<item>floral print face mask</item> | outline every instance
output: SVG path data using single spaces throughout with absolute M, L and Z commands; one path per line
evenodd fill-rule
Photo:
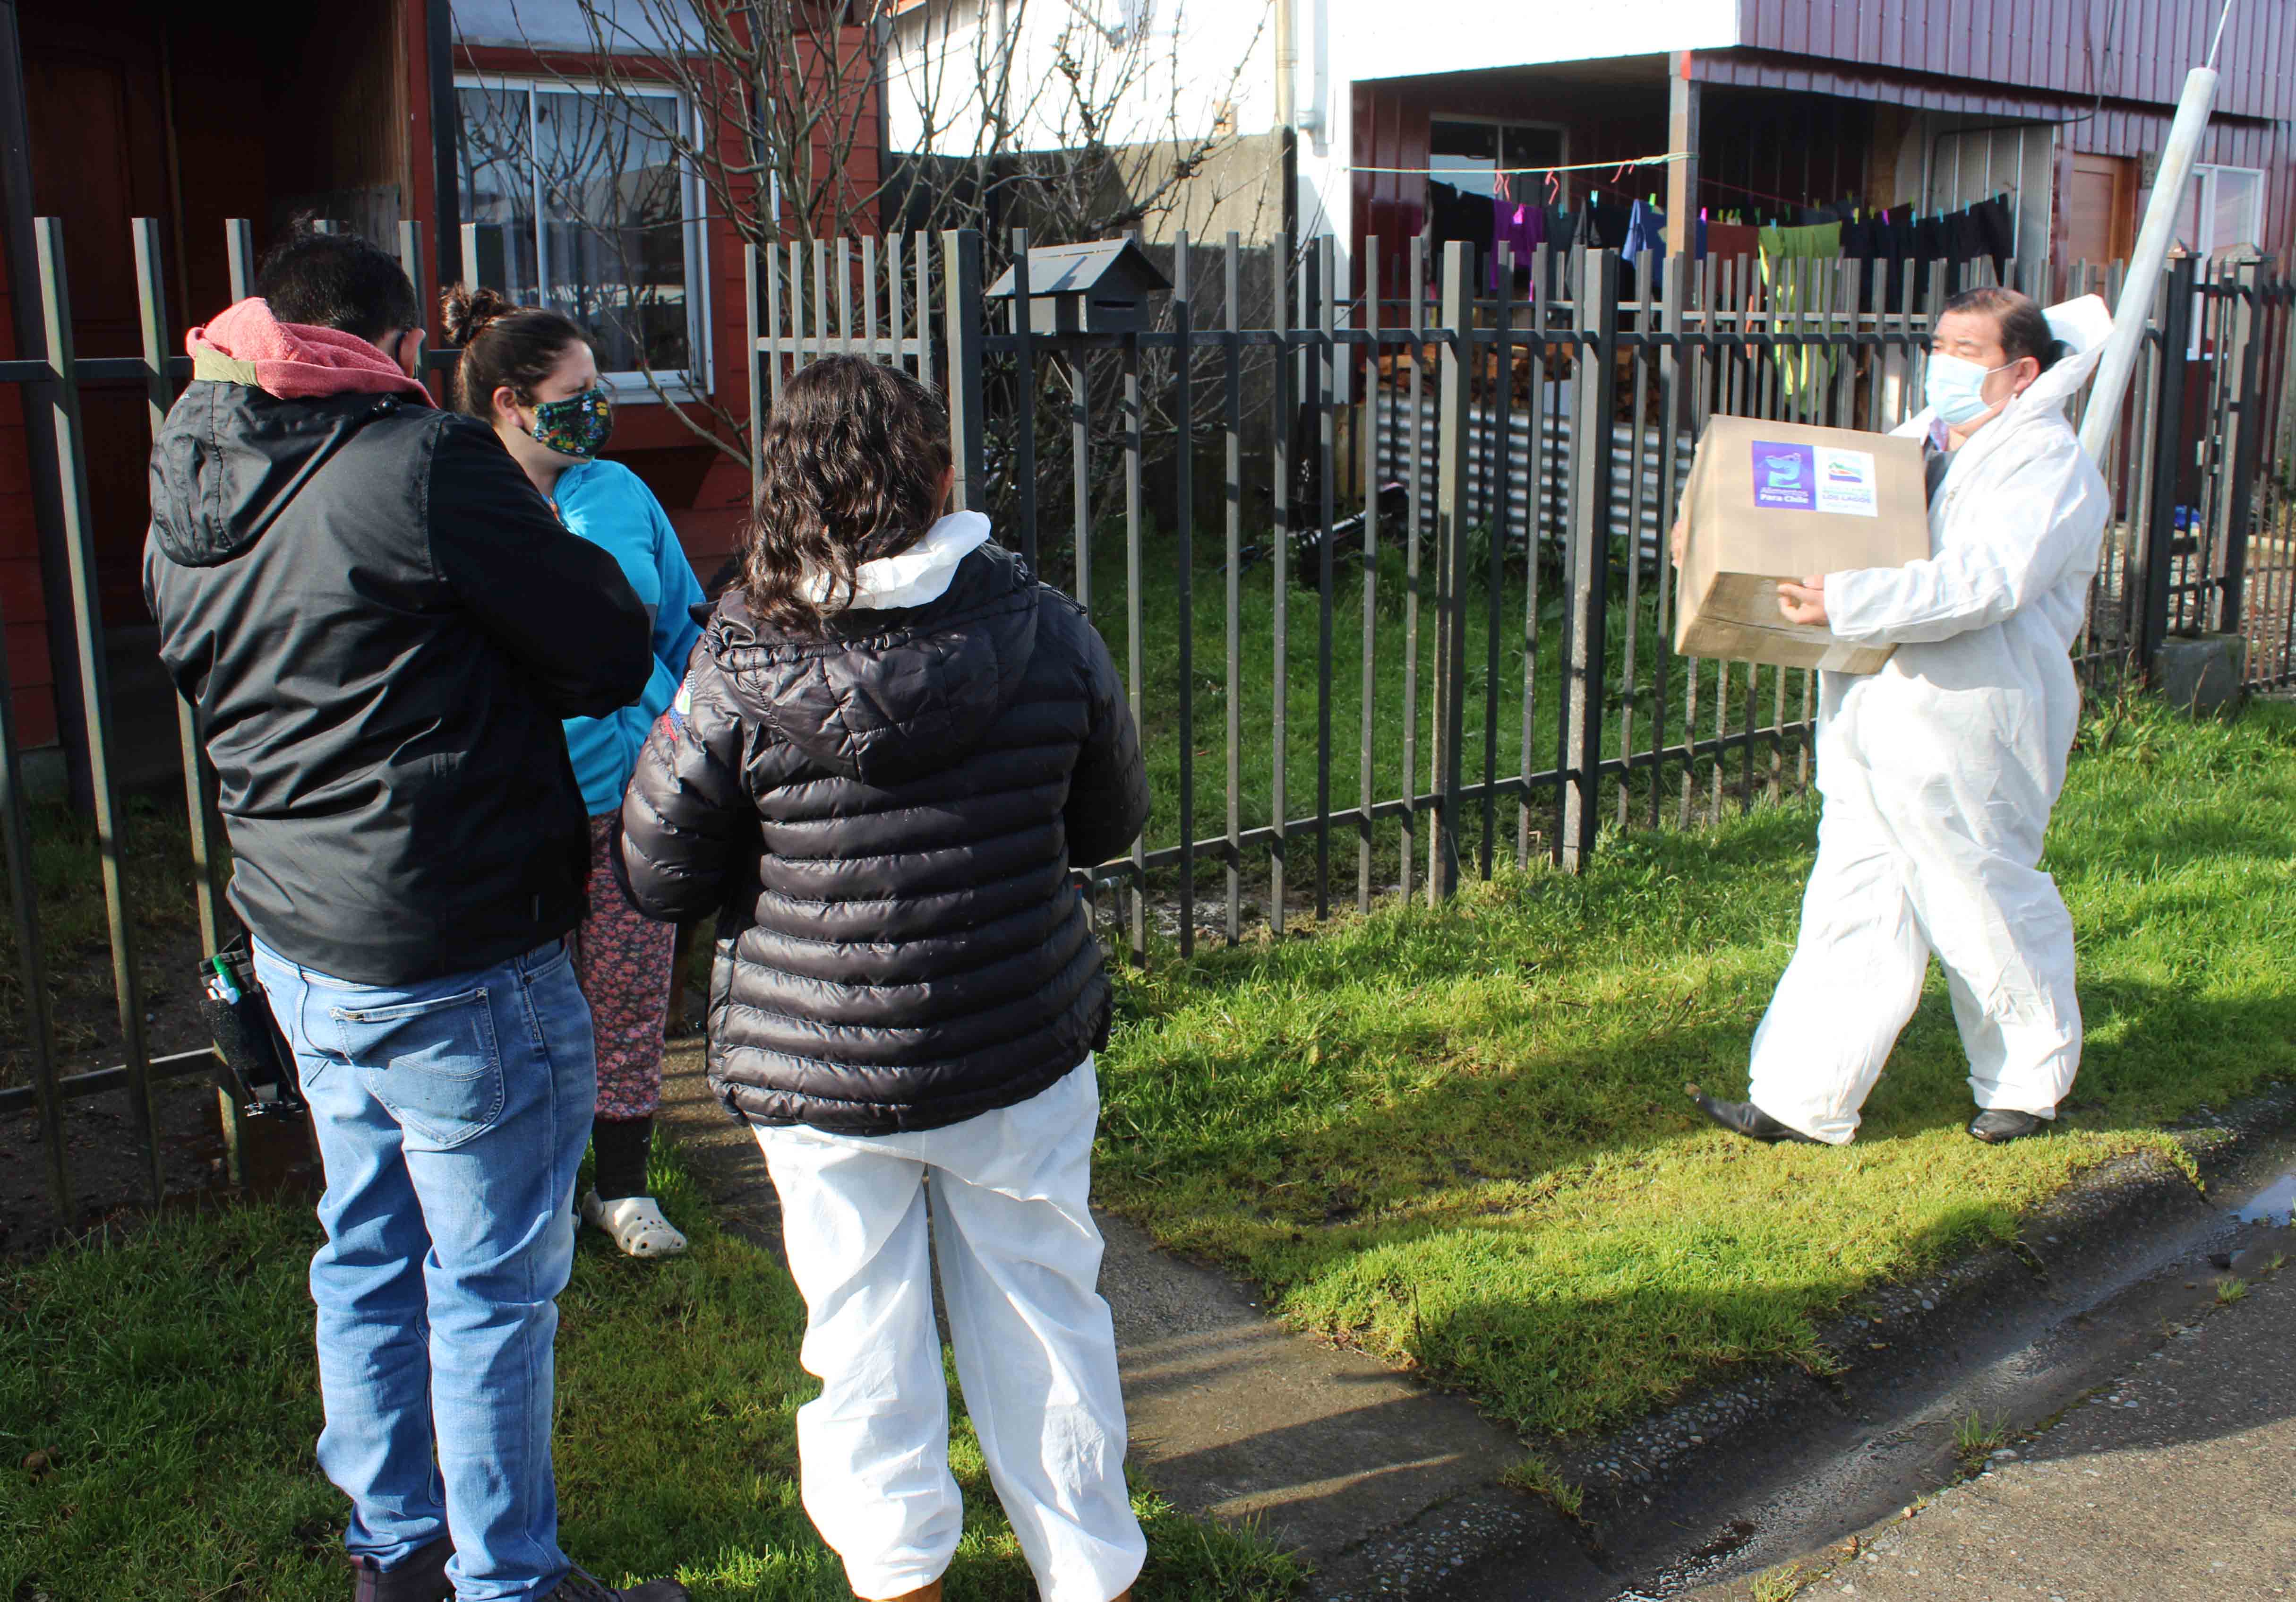
M 531 436 L 546 448 L 583 460 L 594 457 L 611 435 L 614 411 L 608 391 L 602 386 L 594 386 L 578 395 L 563 399 L 539 403 L 536 407 Z

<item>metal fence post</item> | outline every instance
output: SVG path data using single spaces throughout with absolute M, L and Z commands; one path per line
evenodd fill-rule
M 81 439 L 80 409 L 61 219 L 45 216 L 36 222 L 40 295 L 65 542 L 70 565 L 82 695 L 88 712 L 90 771 L 118 1004 L 133 1119 L 147 1160 L 151 1197 L 155 1206 L 165 1195 L 165 1174 L 158 1140 L 134 929 L 127 905 L 122 840 L 111 761 L 109 679 Z
M 760 303 L 760 248 L 754 242 L 745 244 L 743 251 L 744 296 L 743 347 L 748 415 L 745 421 L 744 438 L 749 459 L 750 485 L 750 505 L 754 509 L 761 472 L 761 448 L 764 415 L 764 385 L 761 380 L 760 332 L 758 325 Z M 778 362 L 778 352 L 762 359 Z
M 1027 228 L 1016 227 L 1010 232 L 1014 288 L 1011 300 L 1011 329 L 1019 342 L 1016 357 L 1016 374 L 1020 403 L 1014 438 L 1015 456 L 1014 475 L 1018 497 L 1020 555 L 1032 571 L 1039 569 L 1037 514 L 1036 415 L 1037 376 L 1032 293 L 1029 280 L 1029 235 Z M 1183 932 L 1183 950 L 1187 949 L 1188 936 Z M 1184 259 L 1185 254 L 1185 234 L 1179 246 Z
M 954 503 L 957 510 L 986 511 L 987 490 L 983 428 L 985 405 L 982 365 L 982 256 L 980 234 L 972 230 L 949 230 L 943 233 L 944 281 L 948 373 L 947 390 L 952 452 L 955 468 Z
M 2153 409 L 2155 433 L 2151 505 L 2145 508 L 2144 604 L 2138 645 L 2138 670 L 2150 681 L 2155 660 L 2167 635 L 2174 568 L 2175 520 L 2179 472 L 2185 462 L 2182 448 L 2184 393 L 2195 289 L 2194 259 L 2188 257 L 2173 261 L 2161 293 L 2159 386 Z
M 1177 627 L 1177 716 L 1178 744 L 1178 948 L 1181 957 L 1193 955 L 1194 941 L 1193 689 L 1193 327 L 1191 251 L 1187 231 L 1181 230 L 1176 239 L 1170 308 L 1176 343 L 1173 371 L 1176 443 L 1175 481 Z M 1023 360 L 1024 438 L 1033 431 L 1033 365 Z M 1033 505 L 1033 479 L 1022 484 L 1023 505 Z M 1016 296 L 1026 288 L 1025 275 L 1016 277 Z M 1024 309 L 1016 318 L 1025 331 L 1029 319 Z M 1027 456 L 1023 467 L 1033 467 L 1033 456 Z
M 1594 850 L 1599 827 L 1603 702 L 1606 686 L 1609 552 L 1613 489 L 1611 479 L 1617 327 L 1618 256 L 1609 250 L 1586 255 L 1577 292 L 1578 319 L 1593 338 L 1581 346 L 1574 390 L 1570 522 L 1566 547 L 1567 579 L 1562 764 L 1566 777 L 1561 857 L 1566 871 L 1579 872 Z
M 1460 859 L 1458 841 L 1464 694 L 1464 614 L 1462 588 L 1471 491 L 1472 337 L 1473 308 L 1469 288 L 1470 251 L 1464 242 L 1447 242 L 1442 267 L 1442 316 L 1447 333 L 1440 356 L 1437 500 L 1437 615 L 1434 767 L 1435 818 L 1429 833 L 1428 898 L 1431 907 L 1450 897 L 1456 890 Z
M 225 222 L 228 277 L 228 294 L 234 303 L 252 295 L 255 269 L 253 238 L 250 219 L 232 218 Z
M 224 927 L 215 873 L 220 865 L 216 845 L 221 834 L 214 784 L 190 702 L 176 697 L 198 916 L 204 951 L 220 951 Z M 137 218 L 133 224 L 142 341 L 147 393 L 147 422 L 155 444 L 173 401 L 174 388 L 168 374 L 169 358 L 163 257 L 157 218 Z M 230 1145 L 228 1123 L 233 1113 L 226 1109 L 226 1144 Z
M 2263 262 L 2253 260 L 2240 263 L 2232 283 L 2230 359 L 2234 365 L 2227 385 L 2229 402 L 2223 428 L 2231 437 L 2219 447 L 2218 463 L 2229 464 L 2230 481 L 2221 489 L 2217 501 L 2219 516 L 2217 546 L 2222 555 L 2218 628 L 2226 632 L 2244 633 L 2244 587 L 2253 501 L 2253 486 L 2261 448 L 2260 374 L 2265 357 L 2260 334 L 2266 324 L 2262 316 Z

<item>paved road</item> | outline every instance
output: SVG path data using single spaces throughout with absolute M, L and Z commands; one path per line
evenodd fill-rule
M 1800 1594 L 1806 1600 L 1852 1595 L 1870 1602 L 2237 1602 L 2296 1597 L 2296 1263 L 2253 1283 L 2244 1297 L 2183 1323 L 2159 1351 L 2045 1430 L 2014 1442 L 1981 1474 L 1860 1537 L 1855 1557 L 1838 1548 L 1802 1565 L 1818 1575 Z M 1700 1602 L 1791 1594 L 1775 1570 L 1761 1582 L 1737 1581 L 1694 1592 Z

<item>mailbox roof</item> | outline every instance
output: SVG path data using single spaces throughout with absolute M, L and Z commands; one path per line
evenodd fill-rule
M 1123 238 L 1078 244 L 1031 248 L 1028 253 L 1030 298 L 1060 293 L 1082 293 L 1105 285 L 1122 288 L 1137 296 L 1170 288 L 1169 282 L 1132 239 Z M 1013 292 L 1013 273 L 1010 267 L 985 292 L 991 297 L 1010 297 Z

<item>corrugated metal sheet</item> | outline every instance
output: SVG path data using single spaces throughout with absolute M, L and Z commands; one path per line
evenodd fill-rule
M 1507 464 L 1501 479 L 1508 497 L 1510 536 L 1518 539 L 1531 524 L 1530 486 L 1538 484 L 1541 505 L 1538 521 L 1541 541 L 1559 544 L 1566 534 L 1571 424 L 1558 411 L 1567 404 L 1567 383 L 1557 387 L 1566 397 L 1546 412 L 1540 433 L 1544 444 L 1533 461 L 1531 419 L 1526 407 L 1517 407 L 1509 413 Z M 1644 561 L 1656 562 L 1660 546 L 1664 436 L 1658 428 L 1643 428 L 1642 497 L 1633 514 Z M 1384 481 L 1406 479 L 1409 472 L 1410 404 L 1392 389 L 1379 390 L 1375 413 L 1379 476 Z M 1471 463 L 1470 517 L 1479 522 L 1491 517 L 1490 475 L 1496 414 L 1486 404 L 1470 407 Z M 1422 497 L 1431 525 L 1438 492 L 1439 407 L 1432 395 L 1423 395 L 1419 415 L 1423 433 Z M 1612 426 L 1612 505 L 1625 516 L 1635 489 L 1635 426 L 1622 422 Z M 1676 437 L 1677 482 L 1686 481 L 1694 457 L 1694 440 L 1685 431 Z
M 2223 0 L 1740 0 L 1741 41 L 1751 48 L 2072 94 L 2173 103 L 2187 70 L 2203 61 Z M 2220 58 L 2220 105 L 2227 113 L 2278 119 L 2296 117 L 2296 87 L 2288 54 L 2296 21 L 2286 0 L 2248 0 L 2233 12 Z

